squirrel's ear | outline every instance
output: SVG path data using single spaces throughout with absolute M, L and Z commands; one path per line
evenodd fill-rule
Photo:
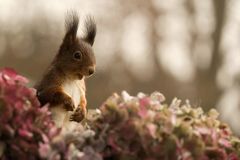
M 86 42 L 90 44 L 92 46 L 94 43 L 95 38 L 96 34 L 96 29 L 97 31 L 96 26 L 96 24 L 93 18 L 94 17 L 88 16 L 87 15 L 85 22 L 85 28 L 86 32 L 84 37 L 82 39 Z
M 76 12 L 74 11 L 70 11 L 72 12 L 68 12 L 66 16 L 65 23 L 66 32 L 63 42 L 63 44 L 67 45 L 71 45 L 75 41 L 77 34 L 78 26 L 79 22 L 79 18 Z

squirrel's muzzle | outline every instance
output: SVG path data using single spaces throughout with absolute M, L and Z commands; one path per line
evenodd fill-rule
M 93 74 L 95 71 L 95 67 L 90 67 L 89 66 L 88 71 L 89 76 Z

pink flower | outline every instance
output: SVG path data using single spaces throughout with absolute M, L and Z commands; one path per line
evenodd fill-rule
M 49 144 L 40 143 L 39 145 L 39 149 L 38 150 L 41 158 L 47 158 L 48 155 L 51 150 L 50 146 L 49 145 Z
M 153 138 L 156 138 L 156 129 L 157 129 L 156 125 L 155 125 L 151 123 L 149 123 L 148 125 L 147 123 L 147 128 L 150 134 Z
M 28 131 L 23 129 L 19 129 L 18 132 L 19 135 L 23 137 L 30 138 L 34 137 L 33 136 L 33 134 L 32 133 Z
M 150 106 L 150 98 L 148 97 L 144 97 L 139 99 L 140 106 L 145 106 L 146 107 Z
M 140 105 L 139 109 L 138 114 L 141 118 L 146 118 L 147 117 L 147 113 L 148 111 L 144 105 Z
M 16 71 L 12 70 L 14 69 L 8 68 L 3 68 L 5 69 L 1 69 L 0 72 L 0 82 L 6 82 L 10 84 L 13 84 L 17 82 L 20 82 L 24 84 L 28 83 L 28 80 L 24 77 L 17 74 Z
M 238 154 L 232 153 L 228 156 L 228 160 L 239 160 L 239 157 L 236 155 Z
M 218 141 L 219 144 L 227 148 L 228 148 L 232 147 L 231 142 L 228 140 L 224 138 L 220 138 Z

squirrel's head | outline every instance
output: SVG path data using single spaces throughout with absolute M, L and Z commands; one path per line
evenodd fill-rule
M 85 20 L 85 35 L 81 37 L 77 37 L 77 33 L 79 21 L 79 18 L 75 11 L 70 13 L 71 14 L 67 14 L 67 16 L 65 20 L 66 29 L 66 33 L 58 53 L 55 60 L 55 63 L 58 63 L 58 67 L 59 66 L 70 75 L 75 76 L 76 76 L 80 79 L 84 76 L 88 76 L 92 75 L 95 71 L 96 60 L 95 59 L 94 53 L 92 47 L 93 46 L 96 33 L 96 25 L 92 17 L 88 16 Z

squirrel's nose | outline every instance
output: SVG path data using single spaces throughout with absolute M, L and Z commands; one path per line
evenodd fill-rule
M 93 74 L 95 70 L 94 67 L 89 67 L 89 72 L 88 70 L 90 76 L 91 75 Z

